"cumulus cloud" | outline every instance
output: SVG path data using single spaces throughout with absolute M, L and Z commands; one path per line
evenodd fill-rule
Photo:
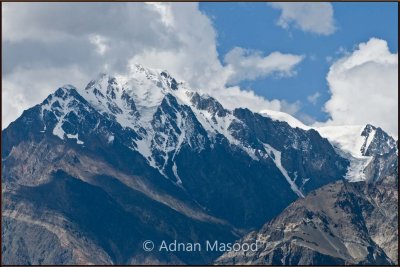
M 102 68 L 105 62 L 114 70 L 121 71 L 125 69 L 128 60 L 137 54 L 142 53 L 146 48 L 153 47 L 164 49 L 172 49 L 179 46 L 180 41 L 178 35 L 170 32 L 159 13 L 152 6 L 140 3 L 13 3 L 6 3 L 2 11 L 3 42 L 8 44 L 6 53 L 19 49 L 22 44 L 30 49 L 30 53 L 37 56 L 29 59 L 25 55 L 12 59 L 19 64 L 41 64 L 47 59 L 46 65 L 57 66 L 69 64 L 79 64 L 83 68 Z M 108 52 L 106 56 L 100 57 L 98 51 L 102 52 L 105 48 Z M 104 71 L 100 69 L 96 72 Z
M 256 112 L 267 109 L 268 110 L 283 111 L 290 114 L 294 115 L 298 115 L 301 108 L 301 105 L 299 101 L 293 102 L 289 102 L 285 100 L 268 100 L 263 97 L 256 94 L 250 90 L 244 90 L 237 86 L 231 86 L 233 87 L 228 87 L 223 90 L 215 90 L 211 92 L 204 91 L 219 100 L 224 107 L 231 109 L 239 107 L 247 108 Z
M 334 13 L 332 5 L 329 3 L 300 3 L 294 2 L 280 3 L 277 2 L 268 4 L 272 7 L 281 10 L 281 14 L 277 22 L 279 26 L 285 29 L 288 29 L 293 26 L 306 32 L 311 32 L 316 34 L 327 35 L 334 33 L 336 29 L 334 21 Z
M 274 52 L 264 57 L 260 51 L 253 51 L 244 49 L 239 47 L 235 47 L 229 52 L 225 56 L 224 60 L 229 70 L 228 83 L 236 83 L 243 80 L 253 80 L 260 77 L 276 74 L 286 76 L 290 76 L 294 74 L 294 67 L 301 62 L 304 57 L 300 55 L 287 54 L 283 54 L 279 52 Z
M 233 52 L 228 57 L 228 65 L 223 65 L 218 58 L 216 33 L 209 18 L 199 10 L 197 3 L 21 3 L 5 3 L 2 10 L 3 52 L 3 128 L 20 115 L 22 111 L 38 103 L 56 88 L 66 83 L 81 87 L 100 72 L 108 72 L 112 74 L 120 74 L 126 72 L 130 64 L 139 63 L 145 66 L 167 70 L 179 79 L 187 81 L 194 89 L 210 94 L 229 107 L 243 106 L 256 111 L 263 108 L 290 111 L 294 109 L 291 105 L 277 100 L 268 100 L 255 94 L 251 91 L 245 91 L 236 86 L 227 89 L 226 83 L 234 81 L 238 82 L 242 79 L 251 79 L 275 72 L 291 74 L 293 70 L 291 66 L 296 65 L 297 56 L 276 52 L 266 57 L 256 54 L 239 55 L 249 63 L 247 67 L 240 64 L 232 58 Z
M 325 103 L 325 110 L 330 114 L 331 118 L 326 124 L 338 125 L 347 124 L 363 124 L 370 123 L 380 127 L 394 136 L 398 137 L 398 54 L 390 52 L 386 41 L 372 37 L 368 42 L 359 44 L 356 50 L 339 59 L 331 65 L 327 78 L 331 94 L 331 98 Z

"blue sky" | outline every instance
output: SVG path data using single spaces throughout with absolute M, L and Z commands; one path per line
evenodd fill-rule
M 211 18 L 217 33 L 217 46 L 220 60 L 223 61 L 224 55 L 234 47 L 238 46 L 261 51 L 266 55 L 274 51 L 280 51 L 284 53 L 301 54 L 307 56 L 296 68 L 297 76 L 281 78 L 274 76 L 270 76 L 251 81 L 241 81 L 240 86 L 244 88 L 251 88 L 258 94 L 270 99 L 284 99 L 290 102 L 300 101 L 301 111 L 319 121 L 325 121 L 330 116 L 321 109 L 330 96 L 326 79 L 332 61 L 328 62 L 328 57 L 337 58 L 343 55 L 343 49 L 351 52 L 357 44 L 368 41 L 371 37 L 375 37 L 386 40 L 392 53 L 398 53 L 398 28 L 397 24 L 398 18 L 397 3 L 375 3 L 332 3 L 334 11 L 334 16 L 336 31 L 328 36 L 307 32 L 294 28 L 284 29 L 276 24 L 282 11 L 273 8 L 265 3 L 200 3 L 200 10 Z M 320 95 L 314 104 L 307 101 L 307 97 L 316 93 L 317 91 Z

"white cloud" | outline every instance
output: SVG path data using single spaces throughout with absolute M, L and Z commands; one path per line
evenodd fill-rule
M 256 53 L 241 55 L 234 60 L 227 57 L 230 63 L 226 67 L 219 61 L 217 49 L 216 33 L 209 18 L 199 10 L 197 3 L 21 3 L 5 3 L 2 10 L 3 38 L 3 128 L 24 110 L 38 103 L 58 87 L 66 83 L 81 87 L 98 73 L 105 71 L 115 74 L 126 72 L 128 65 L 134 63 L 139 63 L 145 66 L 167 70 L 179 79 L 185 80 L 195 89 L 215 97 L 229 107 L 243 106 L 257 111 L 264 108 L 293 111 L 290 103 L 282 103 L 277 100 L 268 100 L 249 91 L 242 90 L 238 87 L 226 88 L 226 83 L 243 79 L 252 79 L 276 72 L 287 75 L 294 73 L 292 67 L 298 63 L 300 56 L 275 52 L 265 58 Z M 238 59 L 245 59 L 248 66 L 243 66 Z
M 280 26 L 285 29 L 287 29 L 293 26 L 302 30 L 306 32 L 310 32 L 323 35 L 329 35 L 335 32 L 336 29 L 334 21 L 334 13 L 332 5 L 329 3 L 308 3 L 292 2 L 280 3 L 276 2 L 274 3 L 269 3 L 269 5 L 273 7 L 282 11 L 279 19 L 277 23 Z
M 308 96 L 307 99 L 311 104 L 316 105 L 316 104 L 318 100 L 321 95 L 318 91 L 313 94 Z
M 265 109 L 270 110 L 283 111 L 290 114 L 297 114 L 300 108 L 300 104 L 298 102 L 290 103 L 284 100 L 268 100 L 262 96 L 256 95 L 253 91 L 249 90 L 244 90 L 237 86 L 227 87 L 223 90 L 203 91 L 203 92 L 213 96 L 225 107 L 229 109 L 240 107 L 247 108 L 256 112 L 258 112 Z
M 160 13 L 161 17 L 162 20 L 165 25 L 170 26 L 174 23 L 174 17 L 171 13 L 171 6 L 158 2 L 146 2 L 145 4 L 151 5 L 152 6 Z
M 96 34 L 89 36 L 89 40 L 94 46 L 95 44 L 96 50 L 100 55 L 104 55 L 104 54 L 109 48 L 107 44 L 107 39 L 100 35 Z
M 253 80 L 257 78 L 270 75 L 275 73 L 276 74 L 284 76 L 290 76 L 294 74 L 294 67 L 301 62 L 304 56 L 289 54 L 283 54 L 279 52 L 274 52 L 264 57 L 261 52 L 247 50 L 239 47 L 235 47 L 229 52 L 225 56 L 224 60 L 229 71 L 228 83 L 232 83 L 234 84 L 242 80 Z
M 380 127 L 394 136 L 398 137 L 398 54 L 389 52 L 386 40 L 371 38 L 368 42 L 359 44 L 358 48 L 335 62 L 330 68 L 327 79 L 330 89 L 332 95 L 325 105 L 325 110 L 330 114 L 331 118 L 326 124 L 338 125 L 347 124 L 363 124 L 370 123 Z

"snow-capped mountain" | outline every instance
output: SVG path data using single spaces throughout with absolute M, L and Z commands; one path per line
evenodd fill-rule
M 93 80 L 83 89 L 78 89 L 71 86 L 65 86 L 45 100 L 41 108 L 41 117 L 44 124 L 42 132 L 52 129 L 52 133 L 62 139 L 74 139 L 80 145 L 84 146 L 85 142 L 80 136 L 84 136 L 86 132 L 81 133 L 75 124 L 82 124 L 93 109 L 106 118 L 120 126 L 122 131 L 131 132 L 124 142 L 127 147 L 140 153 L 152 167 L 156 168 L 164 177 L 173 181 L 179 186 L 183 186 L 175 159 L 182 146 L 187 146 L 193 151 L 199 152 L 207 148 L 213 149 L 214 144 L 222 141 L 232 148 L 240 150 L 253 160 L 258 161 L 271 161 L 287 182 L 295 194 L 302 197 L 304 192 L 308 190 L 306 185 L 312 178 L 306 169 L 291 167 L 293 153 L 309 153 L 311 146 L 311 136 L 316 133 L 291 128 L 284 124 L 278 122 L 274 128 L 277 136 L 286 131 L 294 139 L 288 140 L 283 143 L 267 141 L 270 135 L 256 132 L 252 129 L 254 121 L 261 119 L 246 109 L 229 110 L 224 109 L 218 101 L 208 95 L 202 95 L 190 89 L 185 83 L 177 81 L 165 71 L 148 69 L 140 65 L 136 65 L 127 77 L 112 77 L 106 74 L 101 74 L 97 79 Z M 111 131 L 102 137 L 109 143 L 115 142 L 115 135 Z M 322 161 L 314 164 L 313 169 L 321 168 Z M 90 131 L 96 131 L 98 126 L 94 124 Z M 49 115 L 51 123 L 47 125 Z M 76 100 L 78 94 L 80 102 Z M 251 118 L 246 119 L 251 113 Z
M 259 113 L 278 121 L 285 121 L 292 127 L 297 127 L 306 130 L 315 129 L 323 137 L 328 139 L 338 153 L 350 162 L 345 178 L 350 181 L 357 182 L 355 181 L 375 180 L 386 174 L 384 173 L 372 173 L 368 171 L 371 167 L 373 162 L 385 155 L 393 154 L 391 158 L 398 155 L 398 150 L 396 141 L 389 135 L 380 128 L 369 124 L 365 125 L 350 125 L 334 126 L 312 127 L 304 124 L 289 114 L 282 112 L 268 110 L 264 110 Z M 395 166 L 391 165 L 386 167 L 380 166 L 381 171 L 386 168 L 392 168 Z M 379 165 L 385 165 L 382 161 Z
M 216 99 L 193 90 L 184 82 L 176 80 L 166 71 L 150 69 L 137 65 L 125 76 L 100 75 L 83 89 L 68 85 L 58 89 L 41 103 L 27 110 L 2 132 L 3 194 L 4 199 L 3 216 L 7 222 L 6 237 L 7 246 L 14 249 L 3 252 L 7 260 L 18 259 L 17 263 L 55 263 L 54 257 L 63 259 L 61 263 L 125 263 L 190 263 L 194 264 L 209 263 L 218 256 L 218 252 L 206 254 L 200 252 L 189 254 L 172 253 L 144 254 L 140 244 L 144 239 L 165 240 L 181 239 L 187 242 L 197 242 L 208 240 L 232 241 L 251 229 L 259 227 L 278 214 L 296 199 L 305 197 L 310 191 L 335 181 L 345 178 L 352 161 L 338 144 L 330 142 L 314 129 L 299 124 L 287 114 L 267 111 L 261 114 L 242 108 L 231 110 L 224 108 Z M 393 141 L 374 127 L 374 136 L 363 149 L 365 157 L 373 156 L 375 164 L 369 170 L 371 177 L 379 177 L 383 170 L 392 170 L 386 151 L 393 157 Z M 55 254 L 45 256 L 45 260 L 36 258 L 31 252 L 13 254 L 19 245 L 12 242 L 17 234 L 30 250 L 37 249 L 33 244 L 56 246 Z M 21 236 L 18 231 L 23 228 L 32 235 Z M 387 150 L 381 150 L 381 142 L 388 142 Z M 31 239 L 40 232 L 40 239 Z M 373 136 L 371 131 L 363 135 Z
M 369 125 L 357 126 L 331 126 L 321 127 L 317 129 L 319 133 L 330 141 L 337 150 L 340 153 L 350 161 L 349 169 L 346 178 L 351 181 L 375 180 L 386 174 L 382 171 L 386 168 L 382 165 L 379 174 L 368 172 L 368 168 L 379 158 L 392 154 L 391 158 L 398 155 L 398 151 L 396 141 L 381 129 L 368 124 Z M 392 170 L 395 166 L 390 166 Z

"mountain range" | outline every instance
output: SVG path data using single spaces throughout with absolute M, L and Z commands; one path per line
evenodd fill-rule
M 127 76 L 113 76 L 101 74 L 83 89 L 68 85 L 59 88 L 41 103 L 27 110 L 2 132 L 2 260 L 4 264 L 239 264 L 397 264 L 397 228 L 398 142 L 380 128 L 372 125 L 308 127 L 287 114 L 269 110 L 254 112 L 244 108 L 226 109 L 216 98 L 203 94 L 171 76 L 168 72 L 136 65 Z M 213 240 L 228 242 L 248 240 L 256 237 L 264 242 L 262 248 L 250 255 L 237 251 L 224 254 L 216 251 L 174 252 L 144 251 L 142 245 L 146 239 L 159 244 L 162 240 L 192 243 Z

